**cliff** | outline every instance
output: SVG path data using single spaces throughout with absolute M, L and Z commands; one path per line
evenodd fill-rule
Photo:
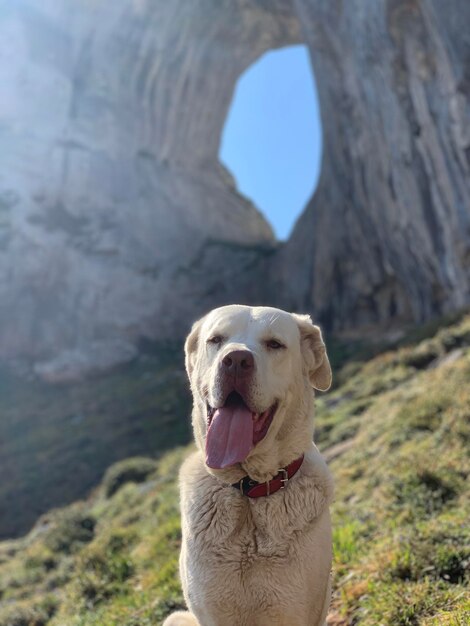
M 185 334 L 191 320 L 208 308 L 228 301 L 276 303 L 287 308 L 309 310 L 330 329 L 337 331 L 415 321 L 461 307 L 470 300 L 469 37 L 464 26 L 470 22 L 470 5 L 464 0 L 444 4 L 431 0 L 274 0 L 203 0 L 164 2 L 129 0 L 118 2 L 20 0 L 0 10 L 0 359 L 28 361 L 44 379 L 68 379 L 132 358 L 141 339 L 160 340 Z M 220 136 L 237 78 L 263 51 L 301 41 L 309 46 L 318 85 L 324 130 L 324 157 L 320 185 L 287 244 L 279 247 L 262 215 L 238 193 L 217 159 Z
M 114 3 L 23 0 L 0 9 L 0 45 L 2 97 L 0 103 L 0 359 L 24 358 L 35 363 L 37 372 L 50 379 L 71 378 L 91 368 L 104 369 L 133 355 L 139 338 L 164 339 L 176 333 L 181 336 L 195 314 L 220 302 L 219 283 L 244 284 L 243 269 L 276 245 L 270 226 L 252 205 L 236 193 L 233 183 L 218 161 L 219 139 L 237 76 L 266 49 L 300 40 L 297 21 L 283 9 L 284 3 L 240 3 L 199 0 L 190 3 L 129 1 Z M 199 268 L 209 262 L 210 279 Z
M 317 190 L 281 256 L 280 265 L 288 273 L 282 287 L 291 307 L 313 309 L 317 317 L 332 330 L 417 321 L 464 306 L 470 299 L 470 62 L 469 33 L 461 25 L 470 23 L 470 4 L 464 0 L 443 3 L 436 0 L 354 0 L 345 2 L 298 1 L 296 5 L 315 70 L 321 106 L 324 137 L 324 152 L 321 179 Z M 295 282 L 290 278 L 295 267 L 298 271 Z

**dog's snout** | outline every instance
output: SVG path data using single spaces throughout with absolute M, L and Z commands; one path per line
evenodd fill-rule
M 247 350 L 236 350 L 227 354 L 222 360 L 222 368 L 224 372 L 233 376 L 240 377 L 250 375 L 254 368 L 254 358 L 252 353 Z

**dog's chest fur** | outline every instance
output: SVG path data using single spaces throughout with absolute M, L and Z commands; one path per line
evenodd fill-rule
M 212 604 L 230 615 L 230 606 L 244 607 L 249 614 L 261 607 L 266 611 L 285 597 L 285 603 L 292 602 L 290 587 L 302 588 L 306 578 L 305 552 L 316 552 L 314 544 L 318 535 L 314 529 L 320 517 L 328 514 L 327 506 L 331 496 L 331 480 L 325 464 L 315 467 L 308 455 L 302 468 L 284 489 L 268 497 L 249 499 L 229 485 L 223 485 L 206 471 L 201 459 L 195 455 L 183 468 L 184 477 L 182 495 L 183 541 L 182 555 L 183 584 L 190 603 L 207 607 Z M 290 572 L 291 580 L 284 582 L 286 571 Z M 234 599 L 234 595 L 242 593 L 243 597 Z

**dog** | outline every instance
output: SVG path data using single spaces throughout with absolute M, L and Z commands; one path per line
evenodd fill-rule
M 332 549 L 329 507 L 333 496 L 333 481 L 325 463 L 313 442 L 314 389 L 325 391 L 331 386 L 332 373 L 320 330 L 307 315 L 292 314 L 275 308 L 230 305 L 213 310 L 194 324 L 185 344 L 186 367 L 194 400 L 192 421 L 197 450 L 184 463 L 180 472 L 182 527 L 182 547 L 180 557 L 180 577 L 189 612 L 175 612 L 165 620 L 164 626 L 320 626 L 325 623 L 330 600 L 330 577 Z

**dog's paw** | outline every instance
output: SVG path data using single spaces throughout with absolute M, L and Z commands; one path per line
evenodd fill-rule
M 199 623 L 196 619 L 191 613 L 184 611 L 179 611 L 172 614 L 164 621 L 162 626 L 199 626 Z

